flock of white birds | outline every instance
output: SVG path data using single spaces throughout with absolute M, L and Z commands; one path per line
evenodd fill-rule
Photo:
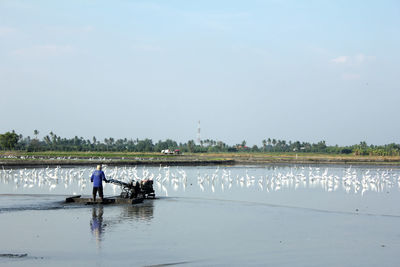
M 366 170 L 347 168 L 340 174 L 336 171 L 332 171 L 328 168 L 312 167 L 301 167 L 265 169 L 264 175 L 257 175 L 249 168 L 218 168 L 214 170 L 198 168 L 196 175 L 191 168 L 189 176 L 184 168 L 174 167 L 145 168 L 129 167 L 116 167 L 104 166 L 106 177 L 120 180 L 125 182 L 145 180 L 153 180 L 156 194 L 168 196 L 168 190 L 186 190 L 187 186 L 198 186 L 200 190 L 213 192 L 230 190 L 234 187 L 240 189 L 255 189 L 268 192 L 281 190 L 287 188 L 319 188 L 329 192 L 335 191 L 341 188 L 348 193 L 363 194 L 367 191 L 384 192 L 395 186 L 400 187 L 400 171 L 388 169 L 378 169 Z M 15 191 L 23 189 L 27 191 L 34 188 L 49 192 L 66 190 L 71 187 L 75 188 L 72 194 L 90 193 L 91 184 L 90 177 L 94 167 L 87 167 L 63 168 L 55 167 L 24 169 L 7 169 L 3 167 L 0 171 L 0 182 L 14 187 Z M 114 194 L 118 194 L 120 190 L 118 185 L 108 184 L 106 188 Z
M 283 172 L 282 169 L 275 168 L 267 174 L 262 176 L 250 175 L 247 169 L 244 175 L 237 174 L 233 176 L 230 170 L 224 169 L 220 172 L 218 167 L 213 174 L 198 175 L 198 184 L 203 192 L 205 186 L 209 186 L 214 193 L 215 186 L 219 184 L 222 190 L 230 189 L 235 185 L 244 188 L 253 188 L 257 185 L 260 190 L 264 190 L 268 192 L 273 191 L 277 191 L 286 188 L 292 188 L 296 189 L 300 187 L 307 188 L 321 188 L 329 192 L 335 191 L 342 187 L 347 193 L 354 192 L 355 194 L 360 193 L 363 195 L 366 191 L 382 192 L 391 188 L 396 185 L 400 188 L 400 173 L 387 169 L 382 170 L 378 169 L 373 171 L 367 170 L 361 173 L 354 169 L 350 168 L 345 169 L 341 176 L 329 172 L 329 167 L 322 170 L 318 167 L 295 167 Z

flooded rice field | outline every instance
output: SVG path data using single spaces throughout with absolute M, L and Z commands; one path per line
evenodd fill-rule
M 15 266 L 111 266 L 168 266 L 172 265 L 191 266 L 357 266 L 398 266 L 397 254 L 400 248 L 400 169 L 368 166 L 362 167 L 336 166 L 291 166 L 180 167 L 104 167 L 106 177 L 124 181 L 148 179 L 153 180 L 157 198 L 137 205 L 108 205 L 82 206 L 63 203 L 66 196 L 91 194 L 90 174 L 95 169 L 91 167 L 62 168 L 0 169 L 0 265 Z M 104 184 L 105 196 L 119 195 L 121 188 L 112 184 Z

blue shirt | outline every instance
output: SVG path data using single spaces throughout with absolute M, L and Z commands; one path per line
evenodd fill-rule
M 107 181 L 105 177 L 105 175 L 103 171 L 99 170 L 95 170 L 92 175 L 91 178 L 91 182 L 93 182 L 93 187 L 102 187 L 102 180 Z

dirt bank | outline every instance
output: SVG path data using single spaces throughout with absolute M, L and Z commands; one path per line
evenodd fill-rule
M 14 153 L 0 154 L 0 166 L 9 167 L 28 167 L 51 166 L 82 166 L 95 165 L 100 163 L 104 164 L 122 166 L 142 165 L 155 166 L 163 165 L 164 166 L 191 166 L 214 165 L 254 165 L 277 164 L 324 164 L 347 165 L 379 165 L 400 166 L 400 157 L 384 157 L 341 155 L 318 154 L 270 153 L 210 153 L 175 155 L 163 155 L 159 153 L 104 153 L 104 154 L 85 152 L 79 153 L 74 152 L 70 155 L 63 152 L 51 152 L 52 155 L 36 153 Z

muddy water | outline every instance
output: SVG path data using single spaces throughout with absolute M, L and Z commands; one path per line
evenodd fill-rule
M 137 168 L 133 170 L 106 168 L 106 175 L 114 174 L 125 180 L 124 175 L 134 172 L 140 177 L 153 177 L 156 191 L 161 198 L 133 206 L 79 206 L 67 205 L 62 202 L 65 197 L 63 190 L 68 195 L 73 193 L 90 194 L 90 182 L 83 189 L 81 179 L 87 179 L 92 169 L 79 168 L 58 170 L 58 185 L 53 189 L 44 177 L 41 185 L 25 186 L 25 176 L 36 175 L 30 170 L 14 170 L 0 177 L 0 265 L 13 266 L 111 266 L 150 266 L 166 264 L 186 266 L 319 266 L 323 265 L 332 266 L 397 266 L 397 255 L 400 250 L 400 211 L 399 170 L 382 168 L 314 167 L 273 167 L 179 168 Z M 81 173 L 64 186 L 66 171 Z M 115 188 L 106 183 L 105 191 L 108 196 L 114 194 Z M 47 170 L 48 174 L 54 178 L 53 170 Z M 13 257 L 9 255 L 23 255 L 20 257 Z

